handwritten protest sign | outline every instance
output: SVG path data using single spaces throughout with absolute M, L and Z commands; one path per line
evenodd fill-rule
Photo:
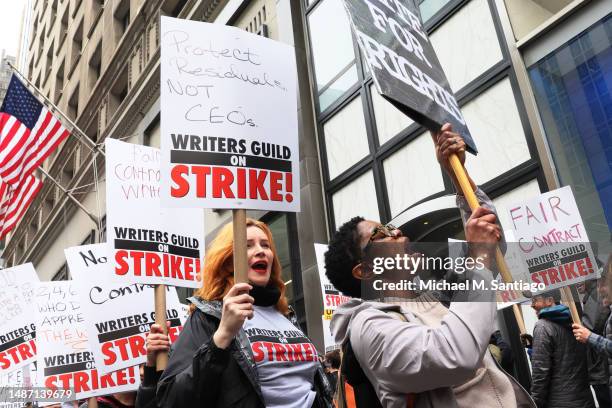
M 108 241 L 111 257 L 110 266 L 114 271 L 119 282 L 128 283 L 164 284 L 196 288 L 201 286 L 200 272 L 204 253 L 204 216 L 202 211 L 195 209 L 162 209 L 159 194 L 160 184 L 160 150 L 150 147 L 126 143 L 112 139 L 106 139 L 106 158 L 107 220 Z
M 451 122 L 454 131 L 462 135 L 470 151 L 476 153 L 477 149 L 438 59 L 420 20 L 420 13 L 414 0 L 344 0 L 356 38 L 371 73 L 378 92 L 400 110 L 417 122 L 435 131 L 446 122 Z
M 324 255 L 328 248 L 328 245 L 315 243 L 315 252 L 321 287 L 321 291 L 323 299 L 324 313 L 322 317 L 323 322 L 324 338 L 325 352 L 338 348 L 330 328 L 330 324 L 334 311 L 341 305 L 350 300 L 350 297 L 342 295 L 329 281 L 325 273 L 325 266 Z
M 38 277 L 31 263 L 0 270 L 0 373 L 7 373 L 36 361 L 36 331 L 34 317 L 35 310 L 32 303 L 34 285 L 38 282 Z
M 153 310 L 153 286 L 135 283 L 118 283 L 107 265 L 107 257 L 108 249 L 106 244 L 94 244 L 64 249 L 66 257 L 82 309 L 90 345 L 98 372 L 102 374 L 146 362 L 145 340 L 151 326 L 155 321 L 155 314 Z M 171 323 L 168 334 L 172 343 L 178 336 L 185 320 L 183 307 L 180 303 L 175 287 L 166 287 L 166 317 Z
M 33 387 L 37 387 L 36 380 L 36 361 L 26 365 L 18 369 L 0 375 L 0 408 L 23 408 L 27 402 L 35 402 L 39 396 L 33 391 Z M 39 408 L 46 405 L 39 402 Z
M 4 374 L 0 374 L 0 408 L 23 408 L 24 404 L 21 402 L 11 402 L 15 399 L 13 395 L 20 388 L 25 386 L 24 370 L 30 366 L 28 364 L 20 369 L 11 371 Z
M 93 396 L 136 390 L 139 385 L 139 377 L 137 367 L 131 367 L 102 375 L 97 371 L 84 325 L 85 321 L 74 283 L 70 281 L 42 282 L 35 289 L 34 303 L 38 312 L 36 324 L 38 352 L 37 356 L 38 376 L 38 384 L 52 390 L 73 388 L 75 399 L 87 398 Z
M 532 281 L 544 284 L 546 291 L 570 285 L 590 279 L 597 279 L 599 276 L 595 259 L 587 234 L 572 192 L 571 187 L 567 186 L 538 196 L 511 206 L 506 210 L 512 222 L 512 230 L 515 236 Z
M 163 17 L 161 21 L 161 102 L 162 198 L 165 206 L 272 210 L 277 211 L 300 211 L 299 191 L 296 77 L 295 53 L 292 47 L 234 27 Z

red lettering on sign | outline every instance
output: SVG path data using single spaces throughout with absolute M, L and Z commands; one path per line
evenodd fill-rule
M 179 198 L 185 196 L 195 188 L 195 197 L 199 198 L 238 199 L 247 199 L 283 202 L 293 202 L 293 179 L 291 173 L 251 168 L 239 168 L 197 165 L 173 165 L 171 172 L 171 179 L 173 183 L 171 187 L 171 196 Z M 206 189 L 211 188 L 209 193 Z
M 44 381 L 45 386 L 51 390 L 74 388 L 74 392 L 78 394 L 97 390 L 128 385 L 136 383 L 136 371 L 134 367 L 130 367 L 116 371 L 100 376 L 96 369 L 66 373 L 48 376 Z
M 118 250 L 115 255 L 115 259 L 118 265 L 115 270 L 118 275 L 125 275 L 132 270 L 133 276 L 161 277 L 192 281 L 200 280 L 200 276 L 198 272 L 200 269 L 200 260 L 166 253 L 159 253 L 139 251 L 134 251 Z
M 36 344 L 34 338 L 25 343 L 20 344 L 4 351 L 0 353 L 0 368 L 5 370 L 30 358 L 34 358 L 36 354 Z
M 171 186 L 171 196 L 179 198 L 185 196 L 189 191 L 189 183 L 187 179 L 188 174 L 189 170 L 188 166 L 184 165 L 175 165 L 171 170 L 171 179 L 176 185 L 177 187 Z
M 144 334 L 139 334 L 128 337 L 114 340 L 107 342 L 101 344 L 101 349 L 104 356 L 104 364 L 108 366 L 114 364 L 118 361 L 125 361 L 146 355 L 145 340 Z

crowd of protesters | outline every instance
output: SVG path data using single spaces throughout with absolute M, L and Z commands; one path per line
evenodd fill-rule
M 374 300 L 363 295 L 363 283 L 373 278 L 364 263 L 364 254 L 371 245 L 383 242 L 405 244 L 409 239 L 396 227 L 356 217 L 341 226 L 331 239 L 325 258 L 326 273 L 331 283 L 344 294 L 353 298 L 335 310 L 331 325 L 339 349 L 322 356 L 303 332 L 287 302 L 280 264 L 270 229 L 263 222 L 247 219 L 248 283 L 235 283 L 233 272 L 233 236 L 231 224 L 221 230 L 206 252 L 204 284 L 191 299 L 190 315 L 173 347 L 159 325 L 153 325 L 147 339 L 147 361 L 141 368 L 141 385 L 137 392 L 117 394 L 96 398 L 100 408 L 148 407 L 276 407 L 439 408 L 576 407 L 610 407 L 610 375 L 612 367 L 612 327 L 609 296 L 612 274 L 606 273 L 611 264 L 601 265 L 602 279 L 582 285 L 582 324 L 573 324 L 568 306 L 560 304 L 559 292 L 550 292 L 532 297 L 532 306 L 538 316 L 532 335 L 525 333 L 520 337 L 527 349 L 532 368 L 531 389 L 527 391 L 515 378 L 517 357 L 495 325 L 496 303 L 493 291 L 481 291 L 465 301 L 455 298 L 443 301 L 429 293 L 404 293 L 400 299 L 394 291 L 384 291 Z M 470 256 L 483 258 L 485 268 L 467 271 L 464 279 L 493 280 L 496 272 L 494 247 L 505 242 L 492 202 L 470 179 L 481 206 L 472 212 L 461 194 L 457 195 Z M 454 153 L 465 163 L 465 142 L 446 125 L 433 136 L 438 160 L 454 184 L 458 183 L 448 165 L 448 157 Z M 156 353 L 170 351 L 166 370 L 156 370 Z

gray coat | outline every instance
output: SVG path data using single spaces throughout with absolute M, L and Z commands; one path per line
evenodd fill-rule
M 406 394 L 416 394 L 415 408 L 453 408 L 458 406 L 452 387 L 465 383 L 474 377 L 485 356 L 495 316 L 495 303 L 492 296 L 489 303 L 475 302 L 454 302 L 438 328 L 422 325 L 412 313 L 396 305 L 354 299 L 339 307 L 332 319 L 331 327 L 337 342 L 350 341 L 357 360 L 374 388 L 384 408 L 406 408 Z M 517 408 L 531 408 L 536 406 L 527 393 L 514 379 L 503 372 L 508 378 L 514 391 Z M 395 318 L 386 311 L 395 311 L 404 314 L 406 322 Z M 480 291 L 486 295 L 494 291 Z

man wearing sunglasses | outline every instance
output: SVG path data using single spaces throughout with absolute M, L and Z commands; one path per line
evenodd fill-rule
M 347 364 L 343 364 L 349 381 L 353 378 L 357 384 L 356 389 L 368 390 L 363 394 L 374 393 L 377 405 L 367 402 L 370 407 L 413 408 L 469 408 L 536 407 L 528 393 L 511 377 L 500 368 L 487 350 L 490 337 L 494 330 L 496 309 L 495 294 L 493 290 L 477 291 L 478 302 L 453 302 L 448 309 L 428 294 L 403 293 L 410 301 L 398 299 L 394 291 L 382 292 L 383 302 L 363 300 L 362 284 L 377 278 L 365 264 L 366 252 L 375 247 L 408 248 L 408 239 L 397 227 L 355 217 L 340 227 L 331 240 L 325 257 L 326 273 L 332 284 L 343 293 L 354 298 L 335 311 L 331 325 L 336 341 L 343 344 Z M 481 259 L 485 268 L 471 270 L 465 273 L 472 279 L 491 281 L 496 245 L 502 238 L 502 232 L 498 224 L 491 200 L 469 179 L 481 205 L 472 214 L 464 197 L 459 193 L 456 200 L 462 214 L 470 257 Z M 462 164 L 465 162 L 465 142 L 447 123 L 433 136 L 438 160 L 459 191 L 458 184 L 448 163 L 450 154 L 457 154 Z M 361 377 L 367 384 L 359 383 Z

